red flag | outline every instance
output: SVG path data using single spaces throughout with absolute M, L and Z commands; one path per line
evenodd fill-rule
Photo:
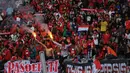
M 107 50 L 109 55 L 110 54 L 111 54 L 115 56 L 116 58 L 117 56 L 116 52 L 111 48 L 109 46 Z
M 96 65 L 96 69 L 99 70 L 102 68 L 101 65 L 100 61 L 97 59 L 95 59 L 94 64 Z
M 102 68 L 99 60 L 97 59 L 95 59 L 93 63 L 94 63 L 92 66 L 92 72 L 95 73 L 99 73 L 99 72 L 101 69 Z

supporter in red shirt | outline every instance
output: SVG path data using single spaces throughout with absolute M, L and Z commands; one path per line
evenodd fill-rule
M 36 7 L 37 11 L 42 11 L 42 9 L 40 5 L 37 5 Z
M 74 48 L 71 48 L 70 53 L 71 56 L 75 56 L 76 54 L 76 52 Z
M 110 40 L 111 36 L 107 31 L 104 35 L 103 33 L 102 40 L 103 38 L 103 44 L 108 44 Z
M 36 4 L 37 4 L 35 0 L 32 0 L 31 3 L 32 6 L 36 6 Z
M 118 44 L 116 42 L 112 42 L 112 46 L 115 52 L 117 52 L 118 48 Z
M 15 24 L 14 23 L 10 30 L 11 35 L 12 34 L 15 33 L 17 29 L 17 25 Z
M 81 24 L 81 17 L 79 16 L 77 16 L 76 20 L 77 24 Z
M 43 46 L 39 45 L 37 46 L 36 47 L 36 51 L 39 51 L 37 52 L 42 51 L 44 50 Z
M 94 3 L 95 2 L 91 1 L 89 2 L 89 6 L 93 8 L 94 7 Z
M 96 1 L 100 4 L 102 4 L 103 0 L 98 0 Z
M 104 2 L 104 6 L 105 8 L 108 4 L 108 0 L 105 0 Z
M 61 4 L 59 8 L 59 11 L 62 15 L 64 13 L 63 10 L 65 6 L 64 4 Z
M 36 61 L 39 62 L 40 60 L 40 58 L 39 53 L 36 57 Z
M 8 48 L 7 50 L 8 46 L 4 51 L 3 54 L 3 60 L 5 61 L 9 61 L 11 59 L 12 55 L 10 50 Z
M 0 61 L 4 60 L 3 59 L 2 55 L 0 55 Z
M 30 51 L 26 48 L 28 47 L 23 47 L 25 48 L 22 52 L 22 58 L 25 59 L 29 59 L 30 57 Z
M 0 14 L 0 18 L 0 23 L 4 25 L 4 27 L 0 25 L 0 28 L 2 28 L 3 30 L 0 29 L 0 33 L 1 32 L 6 33 L 4 32 L 9 32 L 9 34 L 18 34 L 18 40 L 16 40 L 16 46 L 13 46 L 12 48 L 12 43 L 15 43 L 10 39 L 10 35 L 3 35 L 1 36 L 0 34 L 0 37 L 6 39 L 3 41 L 2 39 L 2 44 L 3 46 L 0 45 L 0 48 L 6 48 L 2 53 L 4 54 L 0 55 L 0 60 L 4 60 L 6 61 L 10 60 L 14 61 L 18 59 L 18 57 L 22 57 L 24 59 L 29 59 L 32 52 L 31 50 L 30 52 L 30 45 L 33 45 L 31 44 L 36 43 L 35 46 L 37 50 L 37 53 L 38 53 L 45 50 L 45 48 L 41 45 L 35 42 L 32 42 L 37 40 L 43 43 L 44 42 L 47 47 L 48 48 L 52 48 L 50 49 L 46 49 L 46 52 L 48 50 L 48 53 L 51 52 L 51 56 L 53 56 L 52 52 L 55 50 L 58 55 L 62 55 L 62 51 L 61 54 L 59 52 L 63 49 L 65 48 L 67 52 L 66 52 L 68 56 L 68 51 L 65 47 L 65 42 L 68 43 L 73 42 L 73 44 L 68 45 L 74 46 L 74 49 L 71 49 L 70 54 L 78 56 L 76 51 L 77 49 L 86 56 L 89 55 L 89 52 L 94 49 L 95 45 L 94 46 L 94 41 L 86 39 L 91 38 L 93 37 L 90 35 L 94 35 L 92 29 L 98 30 L 99 26 L 98 23 L 100 23 L 100 20 L 105 19 L 108 23 L 109 24 L 112 20 L 112 24 L 116 24 L 114 22 L 116 18 L 115 15 L 113 18 L 114 12 L 115 12 L 121 15 L 121 18 L 125 18 L 127 11 L 128 10 L 124 11 L 117 12 L 115 7 L 117 2 L 114 3 L 109 5 L 106 3 L 108 3 L 108 0 L 89 0 L 89 7 L 90 5 L 93 9 L 94 7 L 95 13 L 89 13 L 92 15 L 88 17 L 89 20 L 86 20 L 87 19 L 86 16 L 89 9 L 91 12 L 91 9 L 84 8 L 87 10 L 85 11 L 79 11 L 82 9 L 85 2 L 81 2 L 81 5 L 79 6 L 81 0 L 44 0 L 44 3 L 43 2 L 43 0 L 31 0 L 30 5 L 33 6 L 34 10 L 34 12 L 32 11 L 27 11 L 25 10 L 22 14 L 19 10 L 17 11 L 14 10 L 14 15 L 12 15 L 14 18 L 14 20 L 12 21 L 6 17 L 6 13 L 3 14 L 3 13 Z M 40 25 L 41 24 L 40 22 L 36 22 L 33 18 L 38 11 L 39 14 L 43 14 L 43 16 L 47 25 L 48 25 L 49 30 L 53 33 L 53 37 L 54 37 L 53 41 L 62 42 L 62 43 L 57 44 L 60 46 L 62 46 L 61 49 L 56 50 L 57 46 L 57 45 L 56 45 L 50 41 L 44 40 L 44 38 L 48 37 L 47 34 Z M 107 32 L 103 34 L 98 36 L 101 37 L 97 39 L 102 40 L 103 40 L 103 47 L 104 45 L 105 44 L 109 44 L 115 48 L 116 50 L 118 47 L 119 46 L 115 43 L 109 43 L 112 35 L 112 37 L 114 36 Z M 23 28 L 18 26 L 20 24 L 11 24 L 16 22 L 15 21 L 21 24 L 21 21 L 24 25 L 28 24 L 28 22 L 35 28 L 34 31 L 37 35 L 35 40 L 34 40 L 34 36 L 30 33 L 34 32 L 26 32 Z M 90 23 L 90 27 L 87 32 L 80 32 L 78 31 L 77 33 L 77 26 L 79 26 L 83 24 L 86 25 L 87 23 L 88 22 L 86 21 L 91 22 L 90 20 L 93 20 L 92 26 Z M 67 27 L 67 33 L 73 34 L 72 35 L 66 38 L 66 37 L 63 39 L 62 35 L 64 31 L 64 27 Z M 130 30 L 130 24 L 129 26 L 130 21 L 123 19 L 121 23 L 122 25 L 126 20 L 126 29 Z M 99 55 L 100 59 L 104 58 L 106 51 L 106 49 L 102 49 L 102 50 Z M 14 55 L 14 53 L 18 51 L 19 49 L 22 54 L 22 56 L 19 55 L 19 56 Z M 37 54 L 36 61 L 40 61 L 40 57 L 39 54 Z M 112 26 L 111 24 L 108 26 L 109 30 L 107 31 L 111 30 L 110 27 Z M 119 25 L 114 25 L 117 26 L 115 31 L 118 30 Z M 99 43 L 98 48 L 100 48 L 101 44 L 99 40 Z M 108 14 L 112 17 L 107 16 L 105 17 L 103 16 L 107 14 L 108 16 Z M 70 13 L 70 9 L 75 9 L 71 12 L 73 13 Z M 120 14 L 123 14 L 119 12 L 123 12 L 124 15 L 123 16 Z M 80 29 L 87 30 L 84 27 Z M 71 26 L 73 26 L 74 30 L 71 29 Z M 120 4 L 118 4 L 122 7 L 124 5 Z M 78 32 L 82 34 L 78 36 Z M 18 27 L 19 31 L 17 33 L 17 29 Z M 6 47 L 10 45 L 7 44 L 11 44 L 10 47 Z M 44 7 L 42 7 L 43 4 L 46 6 Z M 97 6 L 95 5 L 96 3 L 94 2 L 97 2 Z M 109 11 L 109 8 L 111 8 L 111 11 Z M 109 19 L 111 18 L 115 19 L 113 20 Z M 25 4 L 25 9 L 27 8 Z M 108 6 L 106 9 L 107 4 L 108 5 Z M 122 8 L 120 9 L 124 9 L 126 8 Z M 8 26 L 8 23 L 9 24 L 11 25 Z M 116 37 L 117 39 L 120 37 Z M 69 47 L 67 46 L 67 48 L 71 48 Z M 101 33 L 100 31 L 97 32 Z M 3 21 L 1 21 L 1 20 L 5 20 Z M 7 26 L 6 23 L 6 21 L 7 22 Z M 125 37 L 122 35 L 121 35 L 121 36 Z M 130 35 L 126 36 L 129 37 L 129 36 Z M 104 6 L 101 5 L 103 4 Z M 1 38 L 0 41 L 1 43 Z M 63 52 L 64 54 L 64 49 Z M 43 13 L 42 11 L 43 9 Z M 111 14 L 112 12 L 112 16 Z M 59 14 L 59 18 L 58 16 Z M 2 15 L 2 19 L 1 17 Z M 97 18 L 98 16 L 98 20 Z M 75 48 L 76 46 L 76 50 Z
M 106 55 L 107 51 L 106 49 L 102 48 L 102 50 L 98 52 L 98 54 L 96 56 L 97 59 L 101 59 L 100 60 L 105 58 L 105 53 Z

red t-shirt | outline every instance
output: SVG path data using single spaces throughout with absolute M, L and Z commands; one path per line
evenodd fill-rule
M 42 9 L 39 4 L 38 6 L 37 4 L 37 11 L 41 11 Z
M 10 33 L 15 33 L 17 28 L 17 25 L 13 25 L 11 29 L 10 28 Z
M 43 51 L 45 49 L 40 45 L 38 46 L 36 46 L 36 50 L 39 51 Z
M 8 45 L 9 41 L 7 40 L 4 41 L 4 46 L 7 45 Z
M 103 1 L 104 0 L 97 0 L 97 1 L 100 5 Z
M 3 60 L 2 56 L 0 54 L 0 61 Z
M 94 6 L 94 2 L 90 1 L 92 2 L 89 2 L 89 6 L 93 6 L 92 7 Z
M 19 32 L 22 36 L 24 33 L 24 32 L 23 28 L 21 28 L 20 27 Z
M 106 7 L 108 3 L 108 0 L 105 0 L 104 5 Z
M 70 22 L 67 22 L 67 27 L 70 32 L 71 29 Z
M 103 59 L 105 55 L 105 53 L 103 49 L 99 54 L 99 56 L 95 58 L 99 59 Z
M 5 50 L 4 54 L 5 52 L 4 60 L 8 60 L 7 61 L 11 59 L 12 56 L 10 50 L 9 49 Z
M 71 55 L 76 54 L 76 51 L 73 49 L 71 49 L 70 53 Z
M 37 4 L 35 0 L 32 0 L 31 3 L 32 6 L 36 6 L 36 4 Z
M 79 15 L 76 19 L 78 24 L 82 23 L 81 22 L 81 17 Z
M 103 34 L 103 40 L 104 44 L 108 44 L 109 41 L 111 36 L 109 35 L 111 34 Z
M 27 49 L 23 51 L 22 58 L 26 58 L 30 57 L 30 54 L 29 49 L 28 51 Z
M 40 56 L 38 54 L 36 57 L 36 61 L 40 61 Z
M 30 54 L 29 50 L 25 50 L 25 56 L 29 57 L 30 55 Z
M 130 20 L 129 20 L 125 22 L 126 29 L 130 29 Z
M 86 49 L 84 49 L 83 52 L 84 55 L 87 55 L 88 54 L 88 50 Z
M 113 45 L 115 52 L 118 48 L 118 44 L 114 42 L 113 44 L 112 42 L 112 47 Z

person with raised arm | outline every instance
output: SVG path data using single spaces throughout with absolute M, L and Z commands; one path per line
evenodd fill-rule
M 44 47 L 45 48 L 44 52 L 45 51 L 46 60 L 50 59 L 54 59 L 54 53 L 53 48 L 49 47 L 48 46 L 49 46 L 49 42 L 47 42 L 47 46 L 39 41 L 36 39 L 35 39 L 38 43 Z
M 61 43 L 61 44 L 53 40 L 52 41 L 53 43 L 60 47 L 61 51 L 61 55 L 63 58 L 67 58 L 67 57 L 69 53 L 68 50 L 68 46 L 69 48 L 72 44 L 71 45 L 70 40 L 66 40 L 70 43 L 69 44 L 65 44 L 63 40 Z

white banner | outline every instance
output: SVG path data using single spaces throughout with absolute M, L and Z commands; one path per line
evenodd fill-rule
M 7 73 L 30 73 L 28 72 L 35 73 L 41 73 L 42 71 L 42 66 L 41 62 L 35 63 L 30 63 L 30 61 L 26 60 L 19 60 L 21 61 L 17 61 L 13 62 L 9 61 L 4 65 L 5 71 Z M 60 60 L 51 60 L 53 61 L 48 61 L 46 62 L 47 66 L 47 73 L 58 73 L 59 61 Z

